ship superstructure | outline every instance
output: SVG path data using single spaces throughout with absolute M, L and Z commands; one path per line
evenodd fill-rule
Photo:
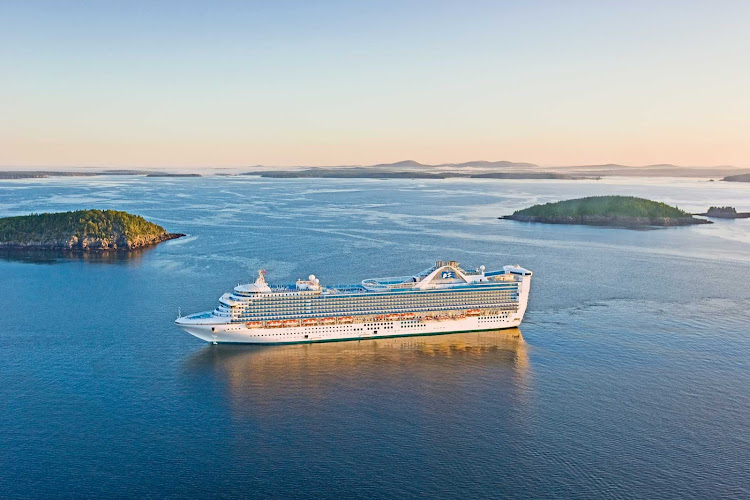
M 456 261 L 438 261 L 435 265 L 415 275 L 363 280 L 359 285 L 323 286 L 314 275 L 290 285 L 272 286 L 266 282 L 264 272 L 260 270 L 254 283 L 235 286 L 233 292 L 221 295 L 218 307 L 212 311 L 179 317 L 175 323 L 189 333 L 205 341 L 216 343 L 251 343 L 264 344 L 326 341 L 491 330 L 516 327 L 521 323 L 527 306 L 532 272 L 519 266 L 505 266 L 500 271 L 486 271 L 484 265 L 472 271 L 462 269 Z

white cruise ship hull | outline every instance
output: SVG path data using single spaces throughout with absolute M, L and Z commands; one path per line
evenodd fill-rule
M 363 280 L 361 285 L 334 287 L 322 287 L 312 274 L 307 281 L 299 280 L 295 286 L 270 287 L 266 284 L 262 272 L 254 284 L 238 285 L 233 292 L 222 296 L 218 307 L 213 311 L 178 317 L 176 325 L 198 338 L 213 343 L 288 344 L 467 332 L 514 328 L 520 325 L 527 307 L 532 273 L 518 266 L 505 266 L 502 271 L 488 271 L 482 266 L 475 271 L 465 271 L 454 261 L 438 261 L 436 265 L 414 276 Z
M 520 325 L 522 317 L 498 318 L 491 316 L 482 316 L 457 319 L 415 321 L 415 320 L 322 326 L 275 328 L 248 328 L 243 325 L 232 324 L 210 325 L 180 325 L 183 330 L 206 342 L 217 343 L 279 344 L 290 343 L 302 343 L 368 339 L 404 336 L 428 335 L 514 328 Z

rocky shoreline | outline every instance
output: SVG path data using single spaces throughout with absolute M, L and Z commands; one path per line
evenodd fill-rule
M 180 233 L 166 233 L 157 236 L 139 237 L 129 239 L 124 236 L 114 239 L 85 237 L 80 239 L 75 236 L 65 239 L 30 241 L 23 242 L 17 241 L 8 241 L 0 242 L 0 250 L 7 251 L 35 251 L 39 250 L 50 251 L 81 252 L 102 252 L 113 251 L 126 252 L 150 247 L 162 242 L 182 237 L 187 235 Z
M 651 218 L 645 217 L 605 216 L 591 215 L 593 216 L 539 216 L 517 215 L 502 216 L 498 218 L 500 219 L 524 222 L 531 222 L 555 224 L 571 224 L 620 227 L 642 227 L 655 226 L 659 227 L 684 226 L 699 224 L 711 224 L 711 221 L 689 217 L 681 217 L 677 218 L 667 217 L 655 217 Z

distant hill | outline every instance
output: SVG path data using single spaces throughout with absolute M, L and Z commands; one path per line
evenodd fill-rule
M 455 163 L 449 163 L 437 165 L 438 167 L 463 168 L 497 169 L 536 169 L 541 168 L 537 165 L 532 163 L 524 163 L 505 161 L 469 161 L 471 162 Z
M 382 170 L 378 168 L 370 167 L 341 167 L 337 168 L 312 168 L 301 170 L 277 170 L 255 171 L 247 172 L 242 175 L 258 175 L 262 177 L 273 178 L 370 178 L 379 179 L 400 178 L 423 179 L 442 179 L 447 176 L 439 172 L 432 172 L 425 170 L 408 170 L 404 171 Z
M 640 226 L 669 226 L 711 223 L 703 219 L 694 218 L 691 214 L 680 209 L 663 203 L 631 196 L 595 196 L 536 205 L 514 212 L 511 216 L 501 217 L 506 219 L 527 222 L 537 222 L 561 224 L 579 224 L 635 227 Z
M 644 166 L 632 166 L 613 164 L 560 166 L 542 167 L 533 163 L 505 161 L 491 161 L 479 160 L 455 163 L 423 164 L 413 160 L 404 160 L 399 162 L 370 165 L 348 165 L 317 167 L 307 167 L 301 166 L 280 168 L 276 167 L 261 167 L 253 172 L 281 172 L 322 170 L 327 171 L 344 170 L 364 172 L 368 170 L 375 171 L 443 173 L 445 177 L 463 176 L 468 174 L 494 177 L 486 174 L 509 173 L 544 173 L 547 178 L 569 178 L 613 176 L 668 177 L 720 177 L 738 173 L 739 168 L 728 166 L 704 167 L 686 167 L 668 164 L 656 164 Z M 367 175 L 339 175 L 343 177 L 378 177 Z M 551 174 L 560 175 L 555 177 Z
M 23 216 L 0 218 L 0 249 L 36 249 L 89 251 L 106 250 L 131 250 L 155 244 L 163 241 L 180 237 L 185 235 L 168 233 L 163 227 L 147 221 L 142 217 L 122 211 L 106 210 L 81 210 L 70 212 L 34 214 Z
M 385 179 L 436 179 L 459 178 L 494 179 L 555 179 L 576 180 L 590 177 L 571 176 L 567 174 L 547 172 L 529 172 L 517 171 L 476 173 L 460 171 L 443 171 L 435 169 L 411 170 L 384 170 L 372 167 L 341 167 L 337 168 L 312 168 L 301 170 L 271 170 L 247 172 L 241 175 L 256 175 L 269 178 L 362 178 Z
M 656 164 L 641 166 L 632 166 L 609 163 L 605 164 L 554 166 L 543 166 L 526 162 L 476 160 L 454 163 L 424 164 L 414 160 L 404 160 L 396 162 L 365 165 L 307 166 L 303 165 L 276 167 L 259 165 L 245 167 L 247 174 L 260 175 L 264 172 L 269 172 L 269 177 L 361 177 L 365 178 L 396 177 L 430 178 L 434 175 L 445 177 L 481 176 L 485 177 L 504 178 L 501 174 L 512 173 L 536 174 L 527 178 L 539 178 L 539 173 L 543 174 L 542 178 L 569 178 L 617 176 L 642 177 L 673 177 L 720 178 L 725 177 L 732 182 L 738 174 L 745 174 L 748 170 L 726 165 L 704 167 L 698 166 L 681 166 L 670 164 Z M 0 179 L 18 179 L 60 176 L 123 175 L 147 175 L 151 177 L 198 177 L 199 173 L 176 170 L 118 169 L 69 171 L 57 170 L 7 170 L 3 172 L 0 166 Z M 213 175 L 235 175 L 243 173 L 237 168 L 224 168 Z M 282 172 L 308 172 L 294 175 L 283 175 Z M 313 172 L 330 172 L 323 175 L 313 174 Z M 374 171 L 382 172 L 380 175 L 370 175 Z M 412 175 L 400 174 L 411 171 Z M 335 170 L 343 173 L 334 174 Z
M 405 160 L 393 163 L 379 164 L 369 166 L 366 168 L 376 168 L 380 169 L 385 168 L 397 169 L 404 168 L 408 169 L 417 168 L 429 168 L 434 166 L 424 164 L 411 160 Z

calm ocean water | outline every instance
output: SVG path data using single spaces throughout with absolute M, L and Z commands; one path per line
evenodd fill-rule
M 442 497 L 710 498 L 750 496 L 750 220 L 721 221 L 713 225 L 640 231 L 579 226 L 533 225 L 495 219 L 530 204 L 593 194 L 637 194 L 699 212 L 716 203 L 750 211 L 750 185 L 690 180 L 522 181 L 458 180 L 375 180 L 101 177 L 0 181 L 0 216 L 86 208 L 112 208 L 138 213 L 172 231 L 190 235 L 125 259 L 0 258 L 0 497 L 13 497 Z M 274 347 L 205 345 L 172 325 L 176 314 L 213 309 L 220 294 L 265 268 L 271 282 L 289 282 L 314 272 L 324 284 L 356 282 L 365 277 L 410 274 L 448 257 L 471 267 L 518 263 L 534 271 L 529 311 L 519 331 Z

